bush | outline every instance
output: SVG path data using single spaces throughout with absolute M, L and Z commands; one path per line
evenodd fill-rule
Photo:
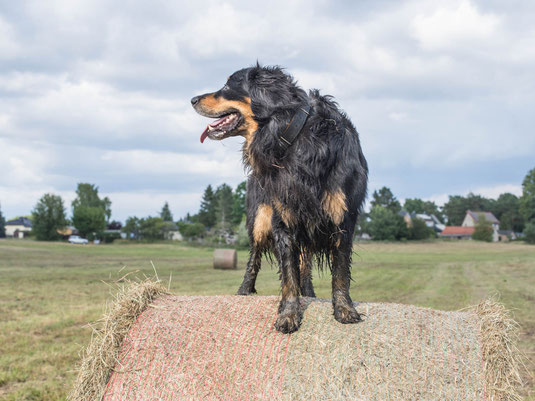
M 417 218 L 412 218 L 412 225 L 409 229 L 409 240 L 419 240 L 428 239 L 434 235 L 434 230 L 427 226 L 424 220 Z
M 120 233 L 116 232 L 105 232 L 101 234 L 100 238 L 103 243 L 112 243 L 116 240 L 121 239 L 121 237 Z
M 474 234 L 473 232 L 472 239 L 480 241 L 492 242 L 493 238 L 493 231 L 492 224 L 488 221 L 482 217 L 481 217 L 478 223 L 476 224 Z
M 525 236 L 524 239 L 527 243 L 534 244 L 535 244 L 535 221 L 533 221 L 526 224 L 523 232 Z
M 370 221 L 366 224 L 366 228 L 374 240 L 397 240 L 406 239 L 408 236 L 408 230 L 405 222 L 402 216 L 382 206 L 374 206 L 370 213 Z
M 140 220 L 139 225 L 140 235 L 143 240 L 151 242 L 157 240 L 164 240 L 164 232 L 165 222 L 159 217 L 148 217 Z
M 195 223 L 179 222 L 178 227 L 180 232 L 185 239 L 190 239 L 202 237 L 206 232 L 205 226 L 201 223 Z
M 237 240 L 236 244 L 240 247 L 249 247 L 249 238 L 248 231 L 246 225 L 245 218 L 243 218 L 238 228 L 237 233 Z

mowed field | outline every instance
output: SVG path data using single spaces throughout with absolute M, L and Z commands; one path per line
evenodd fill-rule
M 99 318 L 110 295 L 110 283 L 129 272 L 139 276 L 154 276 L 151 260 L 161 279 L 170 282 L 171 291 L 177 294 L 200 295 L 233 294 L 240 284 L 247 257 L 247 251 L 239 251 L 239 271 L 216 271 L 211 268 L 213 249 L 190 247 L 176 243 L 100 245 L 79 246 L 67 244 L 12 240 L 1 240 L 0 245 L 0 400 L 64 400 L 74 376 L 73 368 L 78 360 L 78 352 L 92 334 L 86 324 Z M 525 393 L 528 399 L 535 399 L 535 388 L 532 376 L 535 371 L 535 247 L 517 243 L 491 244 L 471 242 L 386 243 L 368 243 L 356 245 L 353 266 L 354 281 L 351 292 L 354 300 L 404 303 L 446 310 L 457 310 L 498 294 L 507 307 L 513 309 L 517 320 L 522 326 L 520 348 L 528 356 Z M 280 292 L 276 269 L 265 262 L 256 284 L 259 295 L 276 295 Z M 318 297 L 330 298 L 330 274 L 315 272 L 314 283 Z

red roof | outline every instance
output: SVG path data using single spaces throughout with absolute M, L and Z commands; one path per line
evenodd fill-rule
M 475 227 L 450 226 L 446 226 L 444 230 L 442 231 L 441 235 L 471 235 L 474 233 Z

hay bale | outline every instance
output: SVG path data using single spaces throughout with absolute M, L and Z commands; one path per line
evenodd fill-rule
M 237 270 L 237 254 L 236 250 L 230 249 L 215 249 L 213 258 L 214 262 L 214 269 L 233 270 Z
M 93 376 L 100 390 L 78 385 L 69 398 L 76 401 L 101 399 L 105 401 L 130 400 L 371 400 L 519 400 L 516 390 L 519 383 L 513 340 L 516 327 L 501 305 L 487 301 L 475 308 L 459 312 L 445 312 L 405 305 L 374 303 L 359 303 L 357 309 L 366 316 L 364 322 L 354 325 L 341 325 L 334 320 L 330 301 L 303 299 L 305 310 L 303 324 L 297 333 L 285 335 L 273 330 L 278 304 L 278 297 L 240 297 L 236 296 L 192 297 L 161 295 L 138 316 L 129 315 L 134 322 L 121 345 L 114 343 L 113 356 L 99 354 L 107 361 L 117 358 L 113 371 L 92 373 L 95 364 L 83 363 L 78 384 Z M 92 353 L 102 349 L 92 344 L 85 358 L 98 359 Z M 98 341 L 107 341 L 104 334 Z

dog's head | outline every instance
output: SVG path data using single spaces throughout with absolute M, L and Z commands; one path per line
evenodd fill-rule
M 279 67 L 263 67 L 257 66 L 237 71 L 228 78 L 226 84 L 218 91 L 197 96 L 190 100 L 194 108 L 200 115 L 217 119 L 208 125 L 201 136 L 201 143 L 207 138 L 215 140 L 221 140 L 228 137 L 240 135 L 251 141 L 254 134 L 276 114 L 281 116 L 285 113 L 289 115 L 291 110 L 301 103 L 306 94 L 296 86 L 291 76 L 287 74 Z

